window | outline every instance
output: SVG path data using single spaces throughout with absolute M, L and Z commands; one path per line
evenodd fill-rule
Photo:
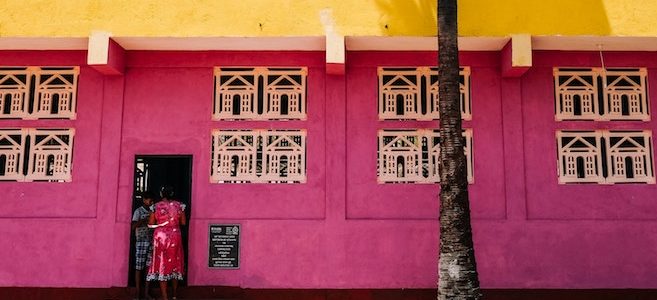
M 591 120 L 595 121 L 616 120 L 635 120 L 646 121 L 650 120 L 646 82 L 647 72 L 645 68 L 604 69 L 599 68 L 554 68 L 556 120 Z
M 411 121 L 431 121 L 439 118 L 438 69 L 433 67 L 422 66 L 418 67 L 378 67 L 378 116 L 383 128 L 378 130 L 378 155 L 377 172 L 378 182 L 383 184 L 394 183 L 436 183 L 440 181 L 439 170 L 439 160 L 440 142 L 439 131 L 434 129 L 394 129 L 400 122 Z M 460 74 L 460 88 L 461 116 L 463 120 L 468 121 L 472 119 L 470 93 L 470 67 L 461 67 Z M 466 157 L 468 182 L 473 184 L 472 137 L 472 129 L 464 129 L 463 133 L 464 143 L 464 150 Z
M 24 172 L 23 167 L 25 148 L 25 140 L 27 135 L 24 129 L 0 129 L 0 180 L 24 181 Z
M 71 180 L 72 149 L 74 133 L 74 129 L 43 129 L 23 128 L 21 129 L 0 129 L 0 180 L 11 181 L 50 181 L 67 182 Z
M 619 68 L 613 69 L 591 68 L 553 68 L 555 91 L 555 120 L 560 121 L 580 121 L 582 129 L 560 130 L 556 132 L 557 142 L 559 183 L 596 183 L 601 184 L 624 183 L 655 183 L 654 176 L 652 152 L 652 131 L 639 129 L 626 130 L 637 125 L 625 121 L 650 121 L 647 88 L 647 70 L 643 68 Z M 589 130 L 588 128 L 601 128 L 597 121 L 607 121 L 603 129 Z
M 212 133 L 212 158 L 211 181 L 215 183 L 306 183 L 306 130 L 299 128 L 283 130 L 242 129 L 238 130 L 226 129 L 215 129 Z M 246 127 L 263 126 L 250 123 L 250 121 L 259 121 L 282 122 L 286 120 L 306 120 L 307 67 L 216 67 L 214 71 L 215 87 L 213 120 L 243 121 Z
M 557 140 L 559 152 L 559 157 L 560 183 L 582 182 L 603 183 L 604 179 L 602 168 L 602 140 L 601 142 L 602 132 L 589 131 L 579 132 L 557 131 Z
M 214 71 L 215 83 L 215 90 L 213 120 L 262 120 L 291 119 L 306 120 L 306 84 L 307 68 L 276 68 L 254 67 L 234 68 L 217 67 Z
M 653 165 L 652 136 L 650 131 L 639 131 L 635 132 L 619 131 L 610 131 L 605 133 L 607 149 L 606 157 L 607 159 L 607 183 L 638 182 L 655 183 Z
M 559 162 L 559 183 L 655 183 L 653 165 L 652 136 L 650 131 L 619 131 L 597 130 L 595 131 L 557 131 L 557 138 Z
M 0 119 L 19 119 L 23 120 L 46 119 L 75 119 L 79 67 L 31 67 L 0 67 Z M 0 180 L 25 182 L 34 181 L 69 182 L 71 178 L 72 149 L 75 130 L 71 128 L 13 128 L 9 129 L 0 129 Z
M 438 68 L 424 67 L 401 68 L 397 67 L 378 67 L 379 87 L 378 104 L 380 120 L 393 120 L 397 119 L 408 120 L 433 120 L 439 118 L 438 93 Z M 462 67 L 460 73 L 461 112 L 463 120 L 471 120 L 470 81 L 470 67 Z
M 0 68 L 0 118 L 8 119 L 50 119 L 54 118 L 65 119 L 76 119 L 76 102 L 79 67 L 17 67 L 15 68 Z
M 416 130 L 378 130 L 378 179 L 380 183 L 438 183 L 440 179 L 439 171 L 440 153 L 440 138 L 438 130 L 424 129 Z M 463 131 L 464 148 L 467 164 L 467 175 L 469 184 L 473 182 L 472 165 L 472 129 L 467 129 Z
M 306 179 L 306 147 L 305 140 L 306 134 L 305 130 L 214 130 L 212 135 L 213 141 L 213 148 L 211 181 L 222 183 L 304 183 Z

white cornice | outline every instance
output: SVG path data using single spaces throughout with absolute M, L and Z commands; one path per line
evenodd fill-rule
M 348 36 L 346 39 L 346 49 L 350 51 L 437 51 L 438 47 L 436 37 L 416 37 L 404 36 L 388 37 L 366 36 Z M 509 37 L 459 37 L 458 41 L 460 50 L 465 51 L 497 51 L 502 49 L 510 39 Z
M 126 50 L 181 51 L 210 51 L 217 50 L 240 51 L 326 51 L 326 40 L 324 36 L 295 37 L 120 37 L 114 36 L 113 39 Z M 594 51 L 657 51 L 657 37 L 619 37 L 597 36 L 531 36 L 532 50 Z M 414 37 L 408 36 L 390 37 L 368 36 L 346 36 L 345 41 L 345 47 L 347 51 L 437 51 L 436 37 Z M 0 37 L 0 50 L 87 50 L 88 44 L 88 38 L 72 37 Z M 509 41 L 511 37 L 459 37 L 459 46 L 461 51 L 500 51 Z
M 232 51 L 250 50 L 257 51 L 325 51 L 325 36 L 315 36 L 313 37 L 113 37 L 114 40 L 127 50 L 164 50 L 197 51 L 217 50 Z
M 657 37 L 626 37 L 616 36 L 612 37 L 606 36 L 532 36 L 532 48 L 535 50 L 549 50 L 574 51 L 657 51 Z

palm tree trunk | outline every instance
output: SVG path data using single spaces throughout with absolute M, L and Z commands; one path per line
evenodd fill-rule
M 440 152 L 440 239 L 438 299 L 480 299 L 481 296 L 473 246 L 469 204 L 466 159 L 463 148 L 460 102 L 458 47 L 457 40 L 458 35 L 457 18 L 457 0 L 438 0 L 438 12 L 439 74 Z

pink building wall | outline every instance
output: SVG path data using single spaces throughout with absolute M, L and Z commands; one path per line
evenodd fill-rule
M 0 258 L 0 286 L 60 286 L 95 287 L 127 285 L 130 208 L 135 154 L 184 154 L 193 156 L 192 201 L 188 256 L 190 285 L 222 285 L 255 288 L 433 288 L 436 281 L 438 189 L 435 185 L 379 185 L 376 181 L 376 131 L 385 128 L 433 128 L 438 122 L 379 121 L 377 117 L 376 67 L 434 65 L 435 52 L 399 53 L 365 52 L 347 53 L 346 76 L 325 75 L 323 52 L 127 52 L 125 76 L 103 76 L 85 65 L 85 51 L 7 51 L 0 53 L 0 65 L 81 65 L 77 120 L 24 121 L 0 120 L 0 127 L 71 127 L 76 129 L 72 183 L 22 183 L 0 182 L 0 239 L 6 247 Z M 522 78 L 501 78 L 499 52 L 470 52 L 461 54 L 461 64 L 471 67 L 473 119 L 463 125 L 473 129 L 474 183 L 470 186 L 475 242 L 481 283 L 484 288 L 656 288 L 657 258 L 651 255 L 657 244 L 655 185 L 557 185 L 555 129 L 581 128 L 579 122 L 554 122 L 552 66 L 600 66 L 597 53 L 535 52 L 534 65 Z M 307 183 L 290 185 L 240 184 L 211 184 L 209 176 L 212 128 L 243 128 L 308 129 Z M 308 66 L 308 121 L 258 122 L 212 121 L 212 66 Z M 219 270 L 207 268 L 208 224 L 234 222 L 242 224 L 240 270 Z M 650 53 L 606 53 L 606 65 L 649 67 L 649 85 L 655 87 L 657 55 Z M 624 129 L 655 129 L 653 122 L 598 122 L 595 128 Z M 652 112 L 657 99 L 650 93 Z

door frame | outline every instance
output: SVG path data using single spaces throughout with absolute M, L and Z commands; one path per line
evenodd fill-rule
M 184 165 L 188 171 L 186 175 L 188 180 L 184 182 L 188 187 L 188 192 L 185 196 L 187 201 L 186 206 L 187 225 L 181 229 L 183 234 L 184 254 L 184 265 L 185 271 L 184 280 L 178 283 L 182 286 L 188 286 L 189 263 L 189 238 L 192 202 L 193 196 L 193 154 L 134 154 L 132 174 L 133 175 L 132 186 L 132 202 L 130 214 L 131 221 L 133 211 L 141 204 L 137 205 L 137 201 L 139 197 L 137 193 L 137 165 L 139 159 L 186 159 L 188 163 Z M 134 248 L 134 235 L 130 225 L 129 267 L 127 287 L 134 287 L 134 261 L 135 257 Z M 159 191 L 158 187 L 149 187 L 152 192 L 159 198 Z

